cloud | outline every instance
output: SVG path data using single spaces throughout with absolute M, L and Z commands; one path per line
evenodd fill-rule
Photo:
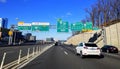
M 54 16 L 54 19 L 63 18 L 67 18 L 73 15 L 71 12 L 67 12 L 66 14 L 59 16 Z
M 72 13 L 71 12 L 67 12 L 64 16 L 61 17 L 67 17 L 72 16 Z
M 66 13 L 66 16 L 72 16 L 72 14 L 73 13 L 70 12 Z
M 0 0 L 0 3 L 6 3 L 8 1 L 6 0 Z
M 67 12 L 67 13 L 61 16 L 61 18 L 64 18 L 72 16 L 72 13 L 71 12 Z

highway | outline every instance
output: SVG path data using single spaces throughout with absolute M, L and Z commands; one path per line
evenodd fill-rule
M 115 57 L 114 54 L 110 54 L 112 55 L 105 54 L 103 53 L 104 56 L 102 57 L 93 56 L 89 56 L 83 59 L 79 57 L 81 56 L 77 55 L 79 56 L 75 55 L 74 49 L 75 51 L 74 47 L 70 46 L 54 46 L 48 50 L 35 59 L 31 62 L 27 64 L 27 65 L 22 68 L 23 69 L 120 69 L 120 55 L 117 54 Z
M 0 47 L 0 63 L 2 61 L 3 55 L 5 52 L 6 54 L 4 65 L 8 64 L 9 63 L 18 59 L 19 53 L 21 49 L 22 53 L 21 51 L 21 57 L 23 57 L 27 55 L 28 53 L 28 48 L 31 50 L 29 52 L 30 54 L 33 53 L 33 47 L 35 52 L 36 51 L 38 46 L 39 48 L 40 46 L 41 50 L 48 45 L 50 44 L 39 45 L 31 44 L 33 45 L 29 45 L 17 46 L 10 46 L 4 47 Z

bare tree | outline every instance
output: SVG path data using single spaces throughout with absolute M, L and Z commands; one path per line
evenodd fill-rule
M 111 11 L 112 19 L 113 20 L 115 20 L 120 19 L 120 0 L 110 0 Z
M 94 27 L 95 23 L 95 15 L 96 9 L 94 5 L 93 6 L 92 5 L 90 9 L 86 9 L 87 14 L 88 13 L 91 20 L 93 24 Z
M 86 22 L 90 22 L 91 21 L 90 17 L 86 16 L 85 19 L 82 19 L 81 22 L 85 24 Z
M 85 9 L 85 10 L 88 14 L 88 16 L 92 22 L 93 24 L 93 26 L 99 26 L 100 27 L 102 25 L 107 26 L 107 24 L 113 20 L 119 20 L 120 18 L 120 0 L 97 0 L 97 3 L 96 3 L 89 8 Z M 86 19 L 88 18 L 84 19 L 84 20 L 88 20 Z

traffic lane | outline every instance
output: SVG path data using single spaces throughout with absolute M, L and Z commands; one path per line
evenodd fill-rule
M 81 59 L 80 56 L 76 56 L 75 54 L 68 50 L 60 46 L 54 46 L 54 47 L 50 49 L 46 52 L 44 53 L 33 61 L 26 66 L 21 69 L 120 69 L 120 65 L 119 67 L 120 62 L 118 60 L 107 57 L 101 58 L 103 59 L 93 58 L 89 58 Z
M 20 49 L 21 50 L 22 50 L 21 58 L 22 57 L 26 55 L 27 55 L 27 49 L 30 48 L 32 49 L 32 47 L 27 47 L 23 46 L 21 47 L 10 47 L 4 48 L 2 52 L 4 52 L 2 53 L 6 52 L 6 55 L 4 65 L 9 63 L 13 61 L 18 59 Z M 0 57 L 2 58 L 3 56 Z M 2 59 L 1 59 L 1 60 L 2 60 Z
M 40 46 L 42 48 L 45 46 L 49 46 L 47 45 L 31 45 L 33 46 L 29 45 L 31 46 L 27 45 L 25 46 L 18 46 L 6 47 L 0 47 L 0 52 L 1 56 L 4 52 L 9 53 L 11 53 L 17 50 L 21 50 L 20 49 L 22 50 L 30 48 L 32 49 L 34 47 Z
M 0 63 L 2 60 L 4 52 L 8 53 L 6 55 L 6 56 L 5 60 L 4 65 L 9 63 L 13 61 L 18 59 L 19 53 L 21 49 L 22 51 L 21 57 L 23 57 L 27 55 L 28 49 L 29 47 L 30 49 L 30 53 L 34 52 L 33 51 L 33 46 L 35 48 L 34 51 L 36 51 L 36 47 L 40 47 L 42 49 L 46 46 L 48 45 L 41 45 L 43 46 L 39 45 L 34 45 L 32 46 L 20 46 L 6 47 L 1 47 L 0 50 L 1 51 L 0 54 L 1 54 L 0 57 Z
M 71 62 L 71 60 L 66 60 L 70 57 L 65 53 L 65 50 L 64 52 L 60 46 L 55 46 L 51 48 L 47 51 L 38 57 L 33 61 L 26 66 L 21 69 L 76 69 L 78 68 L 72 66 L 75 66 L 70 64 Z
M 117 55 L 118 58 L 119 56 L 119 59 L 116 59 L 116 57 L 112 57 L 110 56 L 104 55 L 104 58 L 100 58 L 96 56 L 87 56 L 84 60 L 83 58 L 83 62 L 84 62 L 88 63 L 85 65 L 90 66 L 88 65 L 91 64 L 96 65 L 92 67 L 97 67 L 95 68 L 97 69 L 101 68 L 100 69 L 110 68 L 108 69 L 120 69 L 120 65 L 119 67 L 120 61 L 120 56 Z M 71 48 L 65 47 L 62 48 L 66 49 L 69 53 L 74 54 L 73 52 L 69 50 L 67 50 Z M 90 63 L 92 62 L 93 62 L 95 63 Z M 92 65 L 90 65 L 91 68 Z M 81 56 L 76 56 L 79 57 Z M 72 51 L 72 47 L 71 49 Z M 96 68 L 98 67 L 100 68 Z M 73 50 L 74 50 L 74 49 L 73 48 Z M 81 59 L 81 58 L 80 57 L 80 59 Z M 100 65 L 101 66 L 99 66 L 99 65 Z M 106 68 L 104 68 L 104 67 L 105 67 Z
M 73 46 L 61 45 L 60 46 L 68 50 L 72 53 L 75 54 L 75 47 Z
M 110 57 L 111 58 L 120 60 L 120 55 L 111 53 L 106 53 L 102 52 L 102 54 L 106 57 Z
M 101 58 L 105 56 L 106 57 L 108 57 L 120 60 L 120 54 L 118 53 L 106 53 L 102 52 Z M 66 45 L 62 46 L 60 46 L 66 49 L 75 54 L 75 47 L 69 46 L 64 46 Z

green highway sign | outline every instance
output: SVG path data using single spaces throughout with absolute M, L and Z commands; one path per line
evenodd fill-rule
M 81 30 L 84 31 L 89 31 L 93 29 L 92 26 L 92 22 L 86 22 L 84 25 L 83 29 Z
M 92 22 L 86 22 L 86 29 L 88 30 L 92 30 Z
M 40 25 L 32 25 L 32 31 L 40 31 L 39 26 Z
M 93 27 L 93 30 L 99 30 L 99 28 L 97 27 Z
M 84 23 L 78 22 L 77 23 L 71 24 L 71 31 L 82 31 L 84 25 L 82 24 Z
M 49 25 L 32 25 L 32 31 L 38 31 L 36 30 L 43 31 L 49 31 Z
M 68 22 L 64 22 L 61 20 L 60 19 L 57 23 L 57 32 L 69 32 L 69 26 Z
M 49 25 L 40 25 L 40 31 L 49 31 Z
M 42 22 L 33 22 L 32 25 L 32 31 L 49 31 L 49 23 L 45 22 L 44 23 Z
M 21 24 L 18 24 L 18 30 L 31 30 L 31 24 L 29 23 L 25 23 Z

